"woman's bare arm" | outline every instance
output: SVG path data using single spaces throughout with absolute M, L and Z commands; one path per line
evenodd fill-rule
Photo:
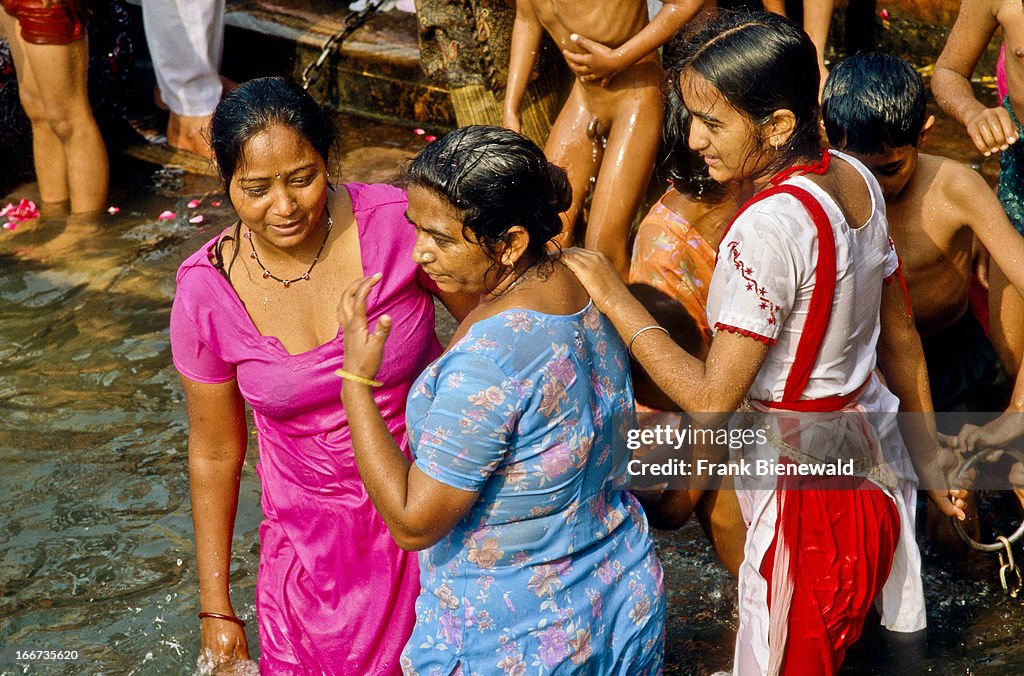
M 201 611 L 235 616 L 229 593 L 231 546 L 238 500 L 240 476 L 246 452 L 247 436 L 244 402 L 235 380 L 220 384 L 203 384 L 181 376 L 186 398 L 189 422 L 189 439 L 188 443 L 190 490 L 200 588 Z M 211 652 L 214 660 L 249 659 L 245 632 L 239 624 L 216 618 L 202 619 L 202 648 Z
M 713 427 L 721 423 L 738 408 L 757 375 L 767 356 L 768 346 L 754 338 L 723 331 L 715 336 L 706 361 L 702 361 L 686 352 L 663 331 L 650 330 L 636 336 L 631 347 L 632 354 L 661 389 L 684 410 L 691 414 L 702 425 Z M 611 320 L 622 339 L 628 343 L 639 329 L 657 324 L 647 311 L 631 294 L 615 270 L 602 254 L 582 249 L 572 249 L 564 253 L 563 260 L 587 289 L 599 310 Z
M 454 488 L 428 476 L 408 460 L 393 438 L 377 405 L 370 384 L 345 378 L 340 395 L 346 411 L 357 466 L 368 494 L 399 547 L 411 551 L 427 548 L 448 534 L 469 511 L 478 499 L 478 493 Z M 365 305 L 367 294 L 381 278 L 380 273 L 352 285 L 343 295 L 339 309 L 345 337 L 345 371 L 365 380 L 372 380 L 380 369 L 384 345 L 391 328 L 391 318 L 385 315 L 380 318 L 373 332 L 368 328 Z

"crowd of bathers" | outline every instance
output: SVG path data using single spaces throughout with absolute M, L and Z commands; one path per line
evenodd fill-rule
M 776 12 L 712 12 L 699 0 L 667 1 L 651 18 L 640 0 L 594 8 L 591 3 L 519 0 L 503 49 L 509 61 L 500 106 L 490 101 L 491 124 L 464 124 L 428 144 L 402 167 L 401 186 L 337 182 L 334 122 L 305 90 L 284 78 L 255 78 L 228 91 L 209 116 L 204 139 L 238 219 L 181 264 L 170 321 L 171 349 L 187 401 L 189 473 L 198 570 L 202 659 L 226 668 L 249 660 L 249 638 L 231 599 L 233 529 L 251 424 L 257 432 L 263 515 L 256 604 L 261 672 L 273 674 L 658 674 L 664 669 L 665 589 L 651 527 L 679 528 L 696 510 L 722 562 L 737 580 L 738 626 L 732 671 L 737 674 L 835 674 L 872 614 L 891 632 L 919 632 L 927 625 L 916 517 L 920 490 L 935 523 L 974 516 L 974 494 L 953 483 L 966 451 L 1009 444 L 1024 432 L 1024 380 L 1018 378 L 1024 345 L 1024 235 L 1017 95 L 1024 91 L 1017 0 L 965 0 L 931 83 L 937 100 L 985 155 L 1001 153 L 998 196 L 974 169 L 921 150 L 934 123 L 921 75 L 905 60 L 882 53 L 852 55 L 827 66 L 820 22 L 833 5 L 804 1 L 804 28 Z M 54 38 L 52 15 L 61 17 L 63 56 L 75 64 L 81 28 L 75 3 L 4 0 L 6 35 L 16 34 L 15 62 L 31 82 L 35 46 Z M 548 129 L 538 116 L 535 68 L 545 33 L 563 54 L 573 80 Z M 772 469 L 770 479 L 725 470 L 685 483 L 628 484 L 630 463 L 671 460 L 676 466 L 725 467 L 729 460 Z M 1002 105 L 987 107 L 973 93 L 969 80 L 996 28 L 1005 28 Z M 939 432 L 935 411 L 990 411 L 993 422 Z M 107 188 L 62 179 L 73 211 Z M 446 346 L 436 336 L 439 305 L 459 323 Z M 637 220 L 658 166 L 669 184 Z M 453 102 L 472 108 L 480 95 L 452 89 Z M 667 429 L 678 444 L 637 443 Z M 35 132 L 54 122 L 38 109 L 32 116 Z

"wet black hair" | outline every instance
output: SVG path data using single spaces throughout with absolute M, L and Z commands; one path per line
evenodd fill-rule
M 822 98 L 822 113 L 827 136 L 831 145 L 839 149 L 866 155 L 880 154 L 894 148 L 917 146 L 927 115 L 925 87 L 921 77 L 909 63 L 895 56 L 879 53 L 871 53 L 844 58 L 831 72 L 825 83 Z
M 244 161 L 243 151 L 246 143 L 256 135 L 276 125 L 283 125 L 294 130 L 307 140 L 327 165 L 330 151 L 335 142 L 335 130 L 328 115 L 312 97 L 296 83 L 280 77 L 266 77 L 250 80 L 240 85 L 227 94 L 214 111 L 210 127 L 210 143 L 226 191 L 234 174 Z
M 526 137 L 501 127 L 476 125 L 456 129 L 437 139 L 417 154 L 404 170 L 406 187 L 420 187 L 431 191 L 448 202 L 463 225 L 464 237 L 468 231 L 495 263 L 498 250 L 508 243 L 508 231 L 515 226 L 522 226 L 530 237 L 525 254 L 532 260 L 544 259 L 547 245 L 563 229 L 560 214 L 570 207 L 572 194 L 565 170 L 548 162 L 540 148 Z
M 296 83 L 280 77 L 265 77 L 251 80 L 240 85 L 227 94 L 215 109 L 210 126 L 210 143 L 226 193 L 230 195 L 230 184 L 233 176 L 244 163 L 244 145 L 258 134 L 276 125 L 290 127 L 308 141 L 328 167 L 331 148 L 335 145 L 336 133 L 330 118 L 317 102 Z M 239 254 L 237 244 L 229 263 L 225 266 L 222 248 L 227 242 L 240 242 L 241 223 L 240 219 L 230 233 L 221 238 L 215 248 L 214 266 L 230 280 L 230 271 Z
M 680 87 L 680 77 L 691 69 L 718 89 L 729 104 L 745 116 L 759 129 L 770 121 L 773 113 L 784 108 L 795 115 L 796 126 L 772 167 L 780 169 L 799 159 L 819 156 L 822 151 L 819 117 L 818 91 L 820 75 L 816 50 L 810 39 L 799 26 L 787 18 L 767 12 L 716 12 L 676 36 L 667 51 L 666 67 L 673 76 L 676 88 Z M 758 149 L 765 148 L 766 138 L 755 138 Z
M 698 200 L 714 203 L 720 201 L 726 194 L 725 187 L 710 177 L 707 163 L 689 147 L 688 136 L 691 117 L 683 102 L 679 86 L 679 73 L 670 73 L 663 90 L 665 98 L 665 105 L 662 131 L 661 158 L 659 162 L 673 188 L 679 192 Z

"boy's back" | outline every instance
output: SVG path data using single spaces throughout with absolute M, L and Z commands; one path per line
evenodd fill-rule
M 929 336 L 955 323 L 967 310 L 971 277 L 974 234 L 970 226 L 972 217 L 967 208 L 971 191 L 991 192 L 983 178 L 968 167 L 946 158 L 920 153 L 917 160 L 917 166 L 903 191 L 886 199 L 890 233 L 899 253 L 911 300 L 915 322 L 921 336 Z

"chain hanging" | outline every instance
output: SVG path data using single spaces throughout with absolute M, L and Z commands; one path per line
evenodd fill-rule
M 1016 598 L 1024 586 L 1024 579 L 1020 570 L 1014 560 L 1011 543 L 1005 536 L 999 536 L 998 539 L 1004 546 L 1004 551 L 1000 551 L 999 555 L 1000 569 L 999 574 L 1001 583 L 1004 591 L 1012 598 Z M 1008 581 L 1008 574 L 1013 577 Z
M 345 18 L 341 29 L 329 37 L 325 42 L 318 57 L 303 69 L 301 80 L 302 89 L 307 90 L 317 80 L 329 55 L 354 32 L 373 16 L 379 12 L 387 0 L 367 0 L 366 8 L 350 12 Z

